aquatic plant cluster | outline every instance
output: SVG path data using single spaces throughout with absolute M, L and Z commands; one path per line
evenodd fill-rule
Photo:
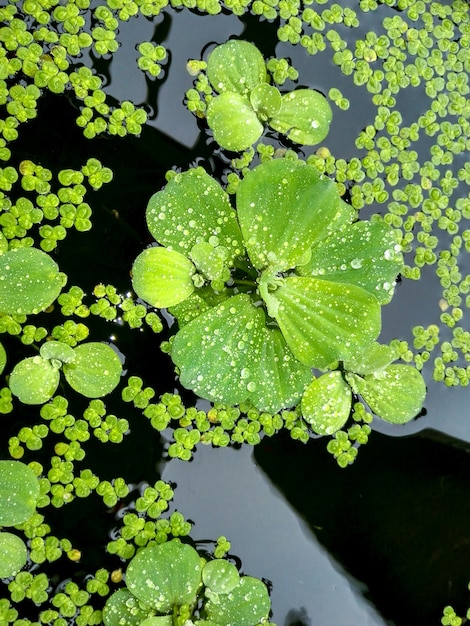
M 363 0 L 349 8 L 328 0 L 171 0 L 25 0 L 21 5 L 11 0 L 0 11 L 0 249 L 0 413 L 21 423 L 2 444 L 0 467 L 0 526 L 0 575 L 2 579 L 1 626 L 121 624 L 155 626 L 202 624 L 215 626 L 268 624 L 271 602 L 263 581 L 238 573 L 226 537 L 218 537 L 209 551 L 190 538 L 191 523 L 171 507 L 173 487 L 161 480 L 130 486 L 116 468 L 102 477 L 93 469 L 92 444 L 119 444 L 132 437 L 129 416 L 141 417 L 168 438 L 167 455 L 189 461 L 199 445 L 256 444 L 284 429 L 305 444 L 314 434 L 330 436 L 326 447 L 341 467 L 347 467 L 370 437 L 374 415 L 397 425 L 418 416 L 425 399 L 425 379 L 451 387 L 469 385 L 470 334 L 465 325 L 470 305 L 470 275 L 464 273 L 470 247 L 469 142 L 470 9 L 466 1 Z M 144 104 L 113 99 L 97 66 L 119 49 L 119 27 L 128 20 L 152 18 L 184 9 L 212 15 L 249 13 L 273 24 L 283 55 L 295 46 L 312 57 L 311 63 L 332 62 L 331 82 L 320 92 L 314 76 L 302 76 L 288 56 L 265 58 L 251 42 L 230 40 L 189 61 L 185 104 L 218 145 L 223 177 L 199 167 L 167 172 L 167 184 L 148 199 L 147 226 L 156 243 L 141 251 L 133 265 L 127 293 L 97 277 L 92 294 L 71 283 L 53 257 L 73 230 L 86 238 L 94 223 L 92 192 L 119 183 L 109 166 L 94 157 L 54 174 L 43 154 L 36 161 L 15 153 L 15 143 L 48 92 L 72 101 L 84 138 L 139 136 L 148 118 Z M 51 512 L 92 495 L 113 511 L 126 503 L 118 528 L 104 548 L 120 567 L 75 573 L 57 587 L 48 564 L 76 565 L 87 556 L 66 537 L 56 537 Z M 125 369 L 125 357 L 92 329 L 94 319 L 154 336 L 166 329 L 168 316 L 157 309 L 167 309 L 178 325 L 161 347 L 177 367 L 180 394 Z M 380 345 L 381 307 L 391 302 L 397 278 L 417 281 L 433 272 L 443 289 L 431 323 L 403 329 L 402 337 Z M 327 148 L 337 117 L 348 115 L 358 89 L 375 111 L 355 140 L 357 156 L 346 159 Z M 139 42 L 136 69 L 157 82 L 171 67 L 171 55 L 160 41 Z M 416 96 L 427 103 L 415 118 L 404 112 L 403 102 Z M 207 401 L 205 410 L 182 402 L 186 387 Z M 446 607 L 441 623 L 462 623 L 451 607 Z M 368 14 L 380 15 L 380 28 L 367 31 Z

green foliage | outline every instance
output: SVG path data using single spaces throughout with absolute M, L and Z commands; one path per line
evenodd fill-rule
M 113 626 L 117 624 L 170 624 L 183 624 L 197 616 L 196 623 L 224 626 L 235 623 L 241 626 L 255 626 L 269 616 L 270 602 L 266 587 L 260 580 L 247 576 L 240 576 L 235 566 L 230 562 L 220 559 L 205 561 L 193 547 L 174 539 L 160 545 L 150 546 L 143 549 L 130 561 L 126 573 L 127 587 L 116 591 L 107 601 L 103 611 L 104 626 Z
M 197 91 L 202 91 L 208 102 L 206 115 L 208 124 L 221 147 L 233 151 L 242 151 L 249 147 L 260 138 L 266 123 L 272 128 L 286 135 L 294 142 L 306 145 L 314 145 L 323 140 L 328 133 L 332 117 L 331 108 L 322 94 L 310 89 L 301 89 L 282 95 L 277 88 L 268 84 L 268 77 L 266 64 L 259 50 L 251 43 L 239 40 L 232 40 L 216 47 L 210 54 L 207 63 L 207 79 L 217 94 L 212 97 L 201 84 L 199 76 L 195 94 L 192 89 L 187 93 L 189 109 L 200 112 L 205 109 L 196 104 Z M 283 83 L 290 71 L 283 68 L 284 73 L 276 78 L 278 83 Z M 268 68 L 279 74 L 280 68 L 268 64 Z M 290 72 L 291 77 L 296 75 Z

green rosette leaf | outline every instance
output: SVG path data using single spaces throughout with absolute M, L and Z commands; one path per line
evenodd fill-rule
M 301 409 L 304 420 L 309 424 L 314 432 L 320 435 L 331 435 L 341 428 L 346 422 L 351 411 L 352 397 L 351 389 L 339 371 L 332 371 L 312 381 L 303 395 L 301 403 Z
M 228 249 L 227 265 L 231 264 L 234 258 L 242 253 L 243 249 L 241 233 L 238 224 L 236 214 L 231 205 L 227 194 L 217 182 L 200 167 L 176 175 L 162 190 L 154 194 L 149 201 L 146 214 L 148 227 L 152 235 L 161 245 L 187 255 L 195 244 L 201 241 L 207 241 L 215 236 L 218 241 L 215 245 L 223 245 Z
M 266 317 L 262 307 L 255 307 L 248 295 L 238 294 L 205 312 L 184 326 L 176 335 L 172 344 L 171 357 L 180 371 L 181 384 L 208 400 L 234 405 L 249 399 L 258 409 L 274 412 L 297 403 L 311 376 L 310 370 L 296 360 L 288 348 L 279 330 L 266 328 Z
M 187 299 L 194 292 L 194 284 L 191 277 L 197 272 L 192 262 L 179 252 L 162 247 L 153 247 L 143 251 L 135 260 L 132 269 L 132 281 L 133 289 L 139 297 L 154 307 L 165 308 L 173 306 Z
M 223 594 L 228 593 L 234 589 L 239 583 L 240 577 L 238 570 L 233 564 L 223 559 L 213 559 L 205 564 L 202 570 L 202 578 L 204 585 L 217 594 Z
M 237 93 L 225 92 L 213 98 L 210 102 L 207 109 L 207 123 L 213 132 L 214 138 L 223 149 L 234 151 L 242 151 L 253 145 L 261 136 L 263 132 L 263 126 L 246 98 Z
M 139 603 L 137 599 L 127 588 L 123 588 L 116 591 L 108 598 L 104 607 L 102 615 L 105 626 L 137 626 L 149 617 L 153 615 L 154 610 Z
M 365 289 L 375 296 L 382 305 L 390 301 L 393 295 L 396 277 L 403 269 L 403 257 L 400 247 L 397 243 L 394 231 L 385 222 L 375 222 L 361 221 L 351 225 L 344 229 L 337 231 L 317 244 L 313 249 L 310 261 L 298 269 L 299 274 L 306 276 L 311 276 L 332 281 L 357 285 Z
M 14 367 L 10 375 L 9 386 L 12 394 L 18 397 L 21 402 L 32 405 L 42 404 L 48 401 L 54 394 L 59 384 L 60 376 L 58 368 L 52 365 L 50 361 L 39 356 L 34 356 L 22 360 Z
M 24 522 L 30 518 L 35 511 L 37 500 L 39 496 L 39 483 L 36 475 L 30 467 L 20 461 L 12 460 L 0 460 L 0 526 L 12 526 Z
M 58 296 L 66 282 L 66 275 L 60 272 L 57 265 L 48 254 L 35 248 L 27 248 L 23 247 L 11 250 L 0 255 L 0 311 L 11 315 L 16 314 L 36 314 L 50 306 Z
M 398 351 L 390 346 L 381 344 L 374 342 L 364 351 L 350 356 L 344 363 L 345 370 L 361 375 L 373 374 L 379 372 L 389 365 L 398 358 Z
M 23 540 L 18 536 L 8 532 L 0 532 L 0 578 L 5 578 L 16 575 L 24 566 L 27 561 L 27 548 Z
M 174 607 L 194 602 L 201 579 L 201 560 L 198 553 L 190 546 L 174 540 L 165 543 L 144 548 L 131 560 L 126 572 L 126 580 L 129 591 L 139 600 L 162 614 L 172 613 Z
M 420 372 L 412 366 L 401 364 L 392 364 L 379 373 L 361 377 L 354 375 L 352 385 L 355 392 L 360 394 L 375 414 L 386 421 L 395 424 L 403 424 L 414 418 L 422 409 L 426 394 L 426 384 Z
M 292 276 L 280 280 L 280 286 L 270 293 L 270 285 L 260 285 L 261 295 L 266 303 L 269 315 L 276 319 L 290 349 L 298 360 L 308 366 L 323 369 L 334 361 L 345 360 L 358 351 L 362 351 L 378 337 L 381 327 L 381 310 L 377 299 L 362 288 L 313 278 Z
M 246 41 L 238 40 L 232 40 L 214 48 L 207 61 L 207 76 L 212 86 L 218 93 L 227 92 L 234 92 L 243 96 L 249 93 L 259 83 L 267 82 L 267 75 L 265 61 L 260 51 L 252 44 Z
M 321 176 L 313 167 L 305 166 L 283 159 L 277 159 L 262 164 L 247 173 L 238 186 L 236 200 L 239 220 L 247 251 L 251 261 L 256 268 L 261 270 L 269 266 L 278 271 L 284 271 L 307 261 L 311 246 L 322 238 L 331 221 L 336 219 L 337 213 L 343 211 L 336 186 L 332 180 Z
M 139 626 L 173 626 L 173 620 L 172 616 L 151 616 L 139 623 Z
M 261 83 L 252 90 L 250 94 L 250 101 L 251 105 L 256 112 L 260 120 L 265 121 L 275 116 L 281 110 L 282 98 L 280 93 L 277 88 L 266 83 Z
M 40 355 L 42 358 L 51 360 L 54 359 L 63 363 L 69 363 L 75 360 L 76 354 L 73 348 L 69 345 L 62 342 L 50 340 L 44 343 L 40 348 Z
M 109 345 L 98 342 L 90 342 L 77 346 L 74 350 L 76 360 L 63 366 L 63 370 L 66 380 L 74 390 L 88 398 L 99 398 L 111 393 L 119 383 L 122 371 L 121 361 L 116 353 Z
M 291 140 L 297 143 L 305 145 L 315 145 L 322 141 L 328 134 L 332 118 L 332 110 L 326 98 L 319 92 L 309 89 L 298 89 L 282 96 L 281 110 L 269 121 L 269 125 L 275 130 L 284 134 Z
M 205 610 L 207 619 L 216 623 L 222 626 L 228 626 L 236 624 L 238 626 L 254 626 L 267 620 L 270 610 L 270 600 L 266 586 L 261 580 L 248 576 L 241 577 L 238 585 L 229 593 L 219 597 L 219 601 L 215 602 L 210 600 L 206 603 Z

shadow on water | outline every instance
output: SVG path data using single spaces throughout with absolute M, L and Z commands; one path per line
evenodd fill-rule
M 467 584 L 470 578 L 470 502 L 468 495 L 470 468 L 470 448 L 457 448 L 453 439 L 428 431 L 418 436 L 403 438 L 391 438 L 373 432 L 372 442 L 361 449 L 355 463 L 346 469 L 340 469 L 326 450 L 323 440 L 312 440 L 307 446 L 291 440 L 287 434 L 264 440 L 255 449 L 255 460 L 289 502 L 303 517 L 318 540 L 341 566 L 356 579 L 367 586 L 363 595 L 375 605 L 384 618 L 399 626 L 427 626 L 440 623 L 443 607 L 451 603 L 458 612 L 465 614 L 468 598 Z M 310 624 L 305 615 L 290 615 L 285 626 Z

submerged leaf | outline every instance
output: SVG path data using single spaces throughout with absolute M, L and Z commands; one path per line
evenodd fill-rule
M 267 82 L 267 75 L 265 62 L 263 56 L 256 46 L 246 41 L 240 40 L 231 40 L 214 48 L 207 61 L 207 76 L 212 86 L 218 93 L 227 92 L 234 92 L 245 96 L 259 83 Z
M 262 164 L 247 173 L 238 186 L 236 199 L 239 220 L 247 251 L 251 261 L 257 269 L 263 269 L 269 266 L 278 271 L 285 271 L 305 261 L 305 257 L 312 245 L 322 238 L 330 223 L 341 209 L 338 192 L 333 180 L 322 178 L 314 168 L 283 159 L 277 159 Z
M 143 251 L 134 262 L 132 270 L 132 282 L 133 288 L 137 295 L 152 306 L 159 308 L 166 308 L 177 304 L 188 298 L 194 290 L 194 284 L 191 278 L 197 270 L 188 258 L 178 252 L 162 247 L 153 247 Z
M 60 377 L 59 370 L 55 367 L 47 360 L 38 355 L 38 356 L 26 358 L 19 362 L 13 369 L 10 376 L 9 384 L 12 394 L 18 397 L 21 402 L 33 405 L 46 403 L 53 396 L 59 384 Z
M 162 245 L 187 255 L 193 246 L 200 241 L 207 241 L 214 236 L 218 239 L 217 244 L 225 246 L 229 253 L 227 262 L 231 263 L 235 257 L 243 250 L 242 239 L 235 212 L 231 205 L 227 194 L 217 182 L 200 167 L 176 175 L 163 189 L 152 196 L 148 204 L 146 216 L 149 230 L 155 239 Z
M 350 387 L 344 380 L 340 371 L 332 371 L 312 381 L 303 395 L 301 405 L 302 415 L 305 421 L 311 426 L 313 431 L 320 435 L 331 435 L 341 428 L 346 422 L 351 411 L 352 395 Z
M 152 545 L 141 550 L 130 562 L 126 574 L 126 580 L 129 591 L 142 602 L 163 614 L 172 613 L 174 605 L 190 604 L 195 601 L 198 588 L 201 581 L 201 560 L 198 553 L 190 546 L 173 540 L 159 545 Z
M 279 330 L 266 328 L 266 317 L 262 307 L 255 307 L 248 295 L 238 294 L 205 312 L 179 330 L 173 341 L 171 352 L 172 359 L 180 370 L 181 384 L 208 400 L 234 404 L 249 400 L 259 409 L 274 412 L 297 403 L 306 385 L 311 378 L 310 371 L 293 357 Z
M 403 270 L 403 257 L 400 247 L 397 243 L 394 231 L 385 222 L 375 222 L 361 221 L 336 232 L 318 243 L 312 250 L 312 256 L 308 263 L 299 268 L 299 273 L 304 276 L 312 276 L 332 281 L 358 285 L 364 288 L 376 297 L 381 304 L 388 303 L 392 298 L 397 274 Z
M 303 145 L 314 145 L 322 141 L 328 134 L 332 118 L 332 110 L 326 98 L 319 92 L 309 89 L 298 89 L 282 96 L 282 102 L 280 112 L 268 122 L 273 129 L 287 135 L 290 140 Z
M 378 374 L 361 377 L 353 376 L 355 390 L 360 394 L 375 414 L 385 420 L 394 424 L 403 424 L 414 418 L 422 409 L 426 394 L 426 384 L 420 372 L 413 366 L 401 364 L 392 364 Z
M 98 398 L 107 395 L 118 385 L 122 371 L 122 365 L 117 354 L 109 345 L 98 342 L 89 342 L 75 347 L 75 360 L 63 366 L 63 371 L 67 381 L 74 390 L 88 398 Z
M 214 134 L 214 138 L 223 149 L 234 151 L 242 151 L 253 145 L 262 135 L 263 127 L 252 107 L 247 99 L 236 93 L 225 92 L 211 99 L 207 109 L 207 121 Z
M 375 297 L 359 287 L 304 277 L 291 276 L 281 280 L 280 286 L 274 291 L 265 290 L 261 294 L 268 307 L 268 313 L 276 319 L 289 347 L 298 360 L 308 366 L 323 369 L 335 360 L 346 360 L 358 351 L 362 351 L 377 338 L 381 327 L 381 317 L 380 306 Z
M 34 314 L 44 310 L 51 305 L 58 296 L 66 282 L 66 275 L 60 272 L 57 265 L 48 254 L 35 248 L 22 247 L 11 250 L 0 255 L 0 311 L 9 314 Z

